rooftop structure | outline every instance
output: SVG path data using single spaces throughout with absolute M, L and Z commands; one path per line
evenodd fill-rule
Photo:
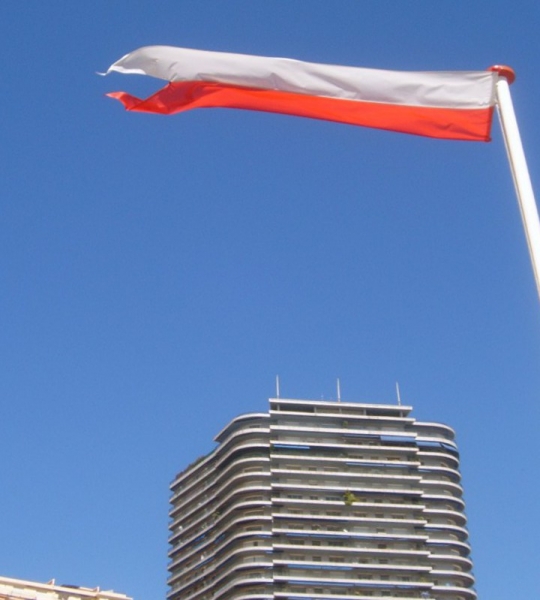
M 110 590 L 106 591 L 102 590 L 98 587 L 94 588 L 89 588 L 70 585 L 56 585 L 55 580 L 44 583 L 4 577 L 0 576 L 0 600 L 132 600 L 127 596 Z
M 442 424 L 415 421 L 407 406 L 279 399 L 270 399 L 270 412 L 242 415 L 232 420 L 216 437 L 217 448 L 182 471 L 171 484 L 169 600 L 206 600 L 307 599 L 360 600 L 430 598 L 440 600 L 472 600 L 476 599 L 458 464 L 459 458 L 452 428 Z

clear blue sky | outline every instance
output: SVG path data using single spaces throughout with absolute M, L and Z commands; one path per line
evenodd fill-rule
M 513 66 L 518 74 L 512 91 L 535 189 L 540 195 L 539 40 L 540 6 L 536 0 L 508 2 L 357 0 L 230 0 L 46 2 L 1 0 L 2 85 L 0 131 L 0 387 L 2 446 L 0 457 L 0 575 L 113 588 L 142 600 L 163 600 L 166 590 L 168 485 L 178 470 L 212 447 L 212 436 L 237 413 L 265 410 L 278 373 L 283 397 L 335 398 L 335 378 L 340 377 L 344 401 L 395 402 L 395 380 L 417 419 L 446 421 L 458 431 L 478 593 L 486 599 L 539 598 L 539 536 L 540 308 L 498 122 L 490 144 L 446 142 L 290 117 L 230 110 L 199 110 L 172 117 L 131 114 L 103 94 L 121 89 L 143 96 L 162 85 L 156 80 L 115 75 L 103 79 L 95 75 L 127 52 L 144 45 L 165 44 L 379 68 L 419 70 L 482 69 L 499 62 Z

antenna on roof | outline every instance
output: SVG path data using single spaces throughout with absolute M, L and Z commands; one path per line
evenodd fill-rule
M 400 383 L 396 382 L 396 388 L 397 402 L 400 407 L 401 405 L 401 400 L 399 384 Z
M 279 375 L 276 375 L 276 398 L 280 398 L 280 386 Z
M 340 402 L 341 402 L 341 393 L 340 384 L 340 380 L 341 379 L 337 378 L 337 401 Z

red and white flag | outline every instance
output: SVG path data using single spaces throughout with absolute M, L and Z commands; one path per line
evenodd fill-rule
M 489 141 L 495 98 L 497 73 L 490 71 L 402 72 L 302 62 L 297 60 L 195 50 L 164 46 L 151 46 L 141 48 L 124 56 L 110 67 L 107 72 L 148 75 L 170 82 L 149 98 L 142 100 L 123 92 L 115 92 L 107 95 L 121 101 L 127 110 L 150 113 L 171 114 L 195 108 L 222 107 L 265 111 L 307 117 L 444 139 L 479 141 Z

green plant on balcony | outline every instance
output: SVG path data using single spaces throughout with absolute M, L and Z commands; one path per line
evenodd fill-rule
M 348 490 L 344 493 L 343 497 L 344 501 L 347 506 L 351 506 L 354 503 L 359 501 L 359 499 L 352 491 Z

